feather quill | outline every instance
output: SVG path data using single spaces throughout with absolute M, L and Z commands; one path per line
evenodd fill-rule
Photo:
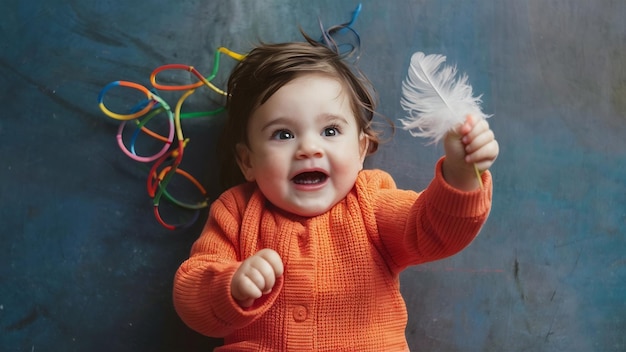
M 468 83 L 468 78 L 465 73 L 456 79 L 457 72 L 456 67 L 446 65 L 442 66 L 446 59 L 445 56 L 435 54 L 427 55 L 421 52 L 416 52 L 412 56 L 408 74 L 402 85 L 401 107 L 408 113 L 408 118 L 400 119 L 404 129 L 408 131 L 414 136 L 432 139 L 428 144 L 436 143 L 442 139 L 448 131 L 465 121 L 467 115 L 471 115 L 476 121 L 490 117 L 483 113 L 480 107 L 481 96 L 476 97 L 472 96 L 472 88 Z

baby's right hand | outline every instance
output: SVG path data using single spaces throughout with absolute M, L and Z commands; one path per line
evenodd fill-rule
M 259 298 L 264 294 L 270 293 L 276 282 L 276 279 L 282 276 L 284 268 L 282 261 L 278 253 L 271 249 L 262 249 L 254 255 L 246 259 L 235 273 L 232 279 L 231 286 L 231 294 L 241 307 L 246 308 L 251 307 L 255 300 Z

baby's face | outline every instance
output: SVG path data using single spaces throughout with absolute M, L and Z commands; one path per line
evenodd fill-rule
M 298 77 L 282 87 L 254 112 L 248 125 L 249 148 L 242 144 L 238 145 L 241 170 L 248 181 L 256 181 L 261 191 L 272 204 L 286 211 L 303 216 L 314 216 L 324 213 L 345 197 L 354 185 L 358 173 L 362 168 L 367 149 L 368 140 L 358 127 L 354 113 L 351 108 L 349 97 L 338 80 L 322 74 L 308 74 Z

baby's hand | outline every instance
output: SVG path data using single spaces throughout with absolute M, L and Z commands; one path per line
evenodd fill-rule
M 499 154 L 499 146 L 491 129 L 487 121 L 483 119 L 477 122 L 469 115 L 465 122 L 456 129 L 448 134 L 445 139 L 444 146 L 446 154 L 446 158 L 443 165 L 443 173 L 444 177 L 449 184 L 459 189 L 468 191 L 476 189 L 479 185 L 474 168 L 475 164 L 480 172 L 490 169 Z
M 231 293 L 234 299 L 244 308 L 251 307 L 255 300 L 259 298 L 264 294 L 270 293 L 276 282 L 276 279 L 282 276 L 284 270 L 282 261 L 278 253 L 271 249 L 262 249 L 254 255 L 246 259 L 235 273 L 232 279 L 231 286 Z

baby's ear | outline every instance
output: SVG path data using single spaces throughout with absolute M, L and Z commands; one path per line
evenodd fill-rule
M 367 156 L 369 149 L 370 138 L 369 137 L 366 133 L 362 132 L 361 131 L 359 139 L 360 157 L 360 161 L 361 165 L 363 165 L 365 157 Z
M 237 162 L 240 169 L 245 179 L 250 182 L 255 180 L 254 172 L 253 167 L 250 156 L 251 151 L 249 149 L 246 145 L 242 143 L 238 143 L 236 146 Z

